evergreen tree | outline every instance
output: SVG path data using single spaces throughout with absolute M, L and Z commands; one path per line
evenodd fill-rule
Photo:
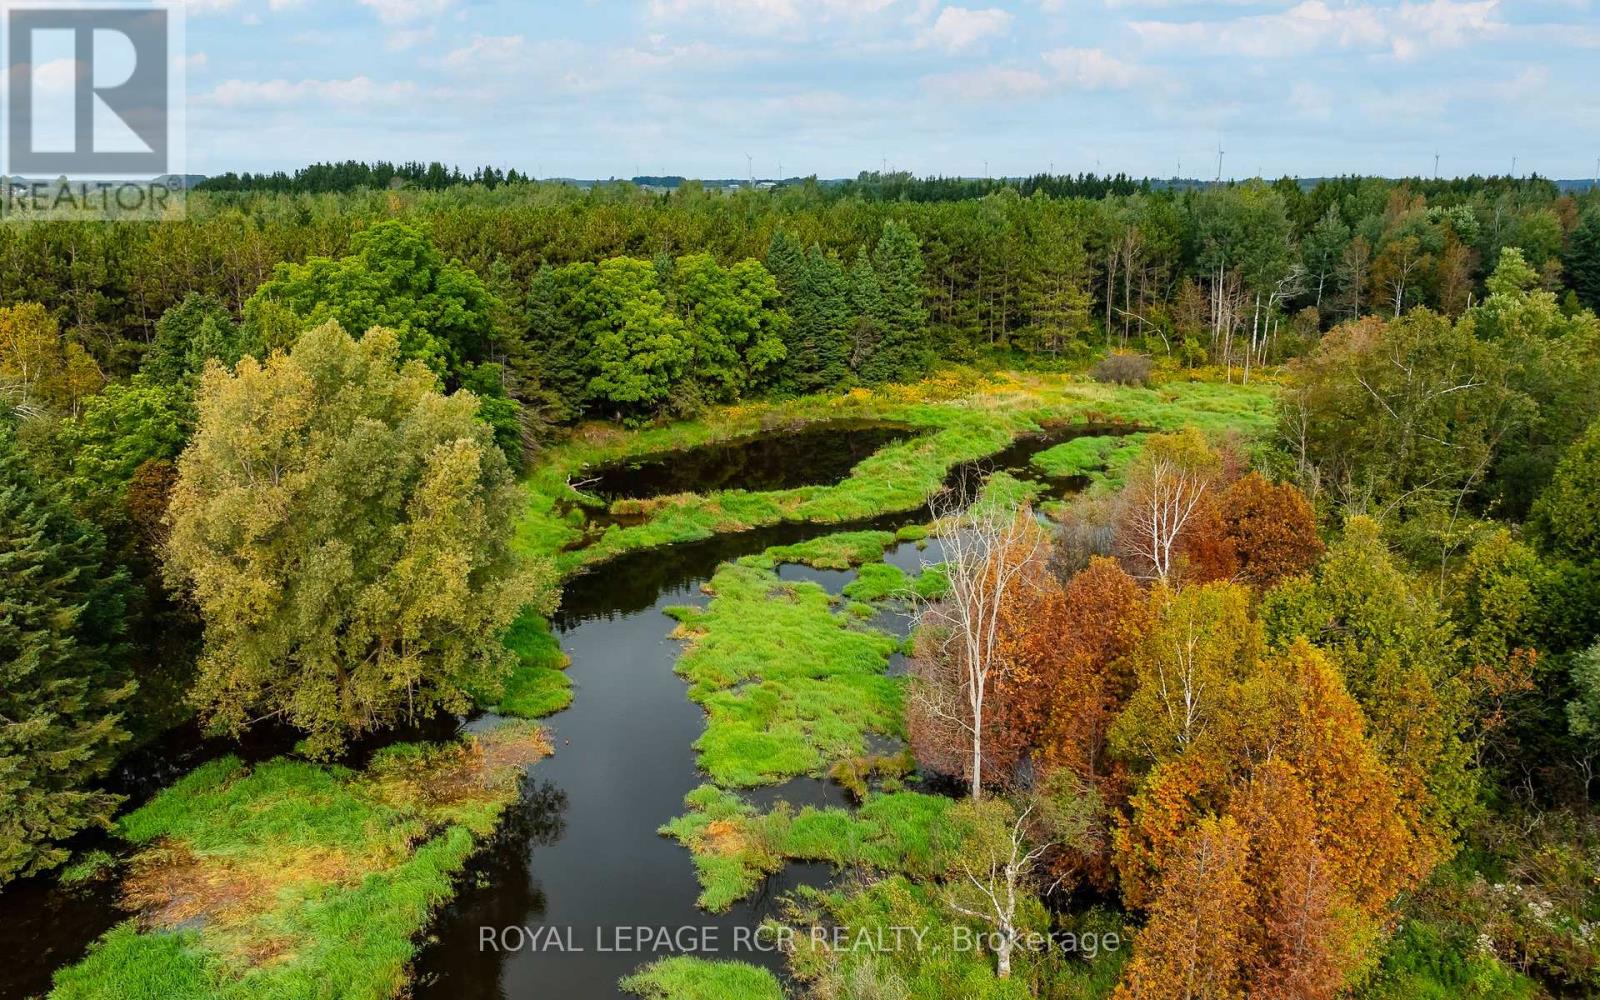
M 879 336 L 874 348 L 857 362 L 862 380 L 872 384 L 893 381 L 908 381 L 920 374 L 932 360 L 927 328 L 928 317 L 924 299 L 923 274 L 924 268 L 919 240 L 910 229 L 892 221 L 886 223 L 871 260 L 878 290 L 875 312 L 863 309 L 863 313 L 873 319 Z
M 524 309 L 526 320 L 525 334 L 511 360 L 511 366 L 526 386 L 537 385 L 553 420 L 562 421 L 574 419 L 582 413 L 588 394 L 588 384 L 594 373 L 591 356 L 592 343 L 585 334 L 585 318 L 579 310 L 580 293 L 594 276 L 595 265 L 576 264 L 561 268 L 542 267 L 535 275 L 530 285 Z
M 815 245 L 805 252 L 782 230 L 775 234 L 768 251 L 767 266 L 778 283 L 790 321 L 785 339 L 788 354 L 774 383 L 783 392 L 805 394 L 837 387 L 849 376 L 847 345 L 851 321 L 848 281 L 840 264 Z
M 1577 294 L 1580 301 L 1591 309 L 1600 311 L 1600 208 L 1588 212 L 1571 236 L 1568 249 L 1563 261 L 1568 283 Z
M 876 358 L 884 337 L 882 322 L 885 309 L 883 296 L 875 268 L 865 249 L 860 248 L 848 274 L 849 300 L 852 314 L 852 323 L 849 333 L 849 365 L 864 382 L 871 384 L 885 380 L 876 363 Z
M 844 268 L 836 257 L 814 244 L 806 254 L 805 279 L 810 306 L 806 334 L 800 342 L 800 349 L 806 353 L 811 378 L 807 391 L 818 391 L 840 387 L 849 377 L 849 340 L 851 328 L 850 284 Z
M 114 748 L 127 739 L 117 709 L 135 689 L 119 669 L 126 585 L 122 575 L 104 570 L 104 542 L 95 530 L 76 518 L 29 470 L 9 427 L 0 425 L 0 883 L 53 868 L 69 856 L 59 842 L 88 827 L 107 825 L 121 798 L 90 786 L 112 764 Z

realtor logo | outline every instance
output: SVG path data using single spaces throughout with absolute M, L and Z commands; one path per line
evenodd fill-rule
M 128 176 L 165 174 L 169 165 L 169 11 L 148 6 L 140 8 L 68 8 L 12 9 L 7 12 L 9 90 L 8 107 L 8 171 L 14 174 Z
M 181 145 L 182 69 L 182 7 L 163 0 L 114 3 L 0 2 L 5 11 L 5 159 L 0 212 L 8 221 L 39 218 L 159 220 L 173 218 L 182 213 L 183 189 Z

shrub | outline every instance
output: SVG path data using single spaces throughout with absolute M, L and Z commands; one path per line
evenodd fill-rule
M 1114 353 L 1101 360 L 1090 373 L 1097 382 L 1143 387 L 1149 386 L 1153 366 L 1150 358 L 1142 355 L 1119 353 Z

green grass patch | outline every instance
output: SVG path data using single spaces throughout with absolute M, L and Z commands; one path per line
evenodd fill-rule
M 738 406 L 713 412 L 700 419 L 634 431 L 583 427 L 566 443 L 549 450 L 525 483 L 529 500 L 518 530 L 518 545 L 527 552 L 552 556 L 564 575 L 625 553 L 790 521 L 837 524 L 915 510 L 941 489 L 948 473 L 957 465 L 994 455 L 1023 434 L 1061 423 L 1141 425 L 1164 431 L 1192 425 L 1215 434 L 1234 429 L 1247 437 L 1267 430 L 1273 424 L 1272 387 L 1187 383 L 1144 389 L 1078 383 L 1063 375 L 1001 375 L 985 382 L 959 387 L 954 395 L 938 384 Z M 850 477 L 838 484 L 769 492 L 721 491 L 613 505 L 613 512 L 644 518 L 643 524 L 612 525 L 599 533 L 573 516 L 593 501 L 574 488 L 585 467 L 681 450 L 765 432 L 837 420 L 886 420 L 923 430 L 921 435 L 886 447 L 857 466 Z
M 913 592 L 910 578 L 899 567 L 880 562 L 863 565 L 856 579 L 843 588 L 843 596 L 856 601 L 875 602 L 905 598 Z
M 1138 434 L 1117 437 L 1109 436 L 1077 438 L 1035 455 L 1032 465 L 1045 475 L 1054 478 L 1085 476 L 1093 478 L 1107 478 L 1115 476 L 1131 462 L 1141 449 L 1144 436 Z
M 623 979 L 620 985 L 623 990 L 651 1000 L 783 1000 L 784 995 L 778 980 L 770 971 L 743 962 L 715 961 L 685 956 L 660 960 Z
M 542 732 L 525 723 L 509 723 L 490 733 L 455 744 L 395 747 L 379 753 L 364 772 L 282 758 L 251 767 L 232 757 L 207 763 L 117 823 L 116 833 L 139 847 L 124 883 L 125 902 L 140 915 L 106 934 L 81 962 L 57 973 L 52 1000 L 244 1000 L 250 998 L 381 1000 L 404 991 L 417 938 L 433 914 L 451 895 L 453 878 L 513 800 L 525 768 L 550 751 Z
M 943 872 L 948 845 L 940 838 L 952 799 L 906 791 L 869 796 L 860 810 L 803 808 L 797 812 L 785 803 L 768 813 L 760 813 L 734 793 L 704 784 L 685 799 L 689 812 L 663 826 L 660 831 L 690 849 L 702 887 L 700 906 L 719 913 L 758 888 L 762 880 L 791 860 L 828 862 L 840 868 L 859 868 L 931 878 Z
M 681 623 L 678 634 L 690 642 L 676 669 L 690 684 L 689 696 L 707 711 L 707 731 L 695 744 L 702 768 L 723 787 L 751 787 L 801 775 L 821 776 L 836 761 L 864 754 L 867 734 L 903 737 L 903 681 L 886 675 L 889 658 L 899 646 L 894 637 L 863 627 L 847 609 L 841 613 L 826 590 L 812 582 L 788 583 L 776 577 L 772 552 L 722 566 L 707 587 L 714 597 L 707 608 L 682 607 L 669 610 Z
M 797 544 L 770 548 L 764 554 L 764 560 L 777 564 L 791 563 L 808 565 L 820 569 L 842 570 L 881 559 L 886 549 L 895 544 L 895 534 L 888 532 L 864 531 L 833 534 Z
M 518 661 L 499 690 L 482 690 L 473 692 L 476 705 L 483 710 L 521 719 L 539 719 L 563 710 L 570 705 L 573 697 L 571 678 L 566 672 L 571 660 L 560 648 L 559 640 L 543 617 L 531 611 L 523 614 L 513 625 L 505 637 L 505 644 L 517 655 Z

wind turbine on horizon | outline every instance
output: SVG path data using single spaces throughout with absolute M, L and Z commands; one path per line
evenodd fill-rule
M 1216 181 L 1219 185 L 1222 179 L 1224 150 L 1219 139 L 1218 148 L 1218 164 Z

